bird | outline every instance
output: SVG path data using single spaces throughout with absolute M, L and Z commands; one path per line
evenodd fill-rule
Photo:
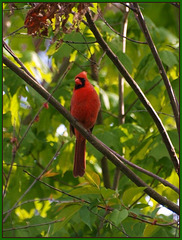
M 87 77 L 87 73 L 88 72 L 84 71 L 75 76 L 75 86 L 73 90 L 73 94 L 71 100 L 71 104 L 70 111 L 72 116 L 85 128 L 91 133 L 96 122 L 97 118 L 101 105 L 99 97 L 95 90 L 93 86 L 89 81 Z M 80 176 L 81 177 L 85 174 L 86 164 L 85 154 L 86 148 L 86 140 L 78 130 L 71 125 L 70 126 L 70 130 L 76 137 L 75 153 L 74 158 L 73 176 L 76 177 Z

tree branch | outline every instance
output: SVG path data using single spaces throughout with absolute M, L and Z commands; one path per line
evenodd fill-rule
M 99 15 L 99 16 L 102 20 L 114 33 L 118 35 L 124 39 L 126 39 L 134 43 L 141 44 L 147 44 L 147 42 L 143 42 L 139 41 L 129 38 L 123 34 L 122 34 L 118 32 L 114 29 L 112 27 L 104 18 L 101 14 L 100 12 Z
M 179 175 L 179 160 L 177 156 L 173 145 L 170 139 L 166 130 L 163 125 L 161 120 L 144 94 L 140 88 L 134 80 L 127 71 L 118 58 L 112 51 L 102 37 L 92 20 L 91 16 L 89 12 L 87 12 L 85 16 L 86 16 L 90 29 L 93 33 L 98 42 L 113 63 L 114 64 L 125 79 L 133 89 L 147 110 L 150 114 L 154 121 L 162 137 L 164 143 L 167 149 L 172 161 L 176 171 Z
M 131 103 L 124 115 L 123 117 L 125 117 L 130 110 L 136 103 L 139 99 L 138 98 L 134 100 L 133 103 Z M 155 88 L 162 80 L 161 78 L 158 82 L 157 82 L 151 87 L 144 92 L 146 94 Z
M 110 176 L 108 166 L 108 162 L 106 157 L 104 155 L 101 160 L 102 175 L 103 177 L 104 186 L 107 188 L 111 188 L 110 180 Z
M 98 139 L 89 132 L 71 115 L 69 111 L 65 109 L 62 105 L 39 84 L 26 73 L 17 67 L 17 66 L 4 56 L 3 57 L 3 63 L 13 71 L 33 88 L 43 97 L 51 103 L 72 125 L 98 150 L 109 159 L 132 181 L 138 186 L 146 187 L 145 191 L 148 195 L 156 200 L 160 204 L 165 206 L 176 213 L 179 214 L 179 206 L 172 202 L 167 199 L 159 194 L 154 190 L 150 187 L 132 171 L 122 163 L 118 157 L 114 154 L 113 155 L 112 151 L 102 145 Z M 37 180 L 41 177 L 39 176 Z
M 64 218 L 63 218 L 61 219 L 60 219 L 44 223 L 36 224 L 28 225 L 19 227 L 15 227 L 6 229 L 3 229 L 3 232 L 11 231 L 15 230 L 26 229 L 32 227 L 37 227 L 41 226 L 48 225 L 64 221 Z
M 98 140 L 100 143 L 101 144 L 107 148 L 123 162 L 128 165 L 135 169 L 136 169 L 141 172 L 159 181 L 160 182 L 165 186 L 169 187 L 175 191 L 175 192 L 179 194 L 179 189 L 175 186 L 159 176 L 139 166 L 129 161 L 122 156 L 117 153 L 113 150 L 111 149 L 102 142 L 99 140 Z
M 178 129 L 178 133 L 180 132 L 179 123 L 180 118 L 178 106 L 178 103 L 172 87 L 170 82 L 168 78 L 165 70 L 161 60 L 158 53 L 157 49 L 155 46 L 147 27 L 142 13 L 137 3 L 133 3 L 133 5 L 135 8 L 137 12 L 135 12 L 135 16 L 144 34 L 147 41 L 148 45 L 150 48 L 157 65 L 159 70 L 159 72 L 161 75 L 167 90 L 169 97 L 170 101 L 173 111 L 175 117 L 177 129 Z
M 118 85 L 119 93 L 118 91 L 119 99 L 119 114 L 118 116 L 119 124 L 124 124 L 125 122 L 124 114 L 125 110 L 124 95 L 124 84 L 125 80 L 124 77 L 121 76 L 119 72 L 118 77 Z M 128 19 L 129 9 L 128 7 L 124 7 L 123 9 L 124 15 L 123 14 L 122 30 L 122 34 L 124 37 L 122 40 L 122 52 L 125 53 L 126 51 L 126 40 L 128 24 Z M 121 172 L 117 168 L 115 169 L 113 185 L 112 187 L 113 189 L 117 189 L 118 188 L 119 180 L 121 176 Z M 123 149 L 122 147 L 123 156 L 125 152 L 125 151 L 124 147 Z

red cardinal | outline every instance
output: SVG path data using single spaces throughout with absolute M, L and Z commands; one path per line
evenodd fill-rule
M 100 102 L 99 97 L 96 92 L 94 88 L 89 82 L 87 78 L 87 72 L 84 71 L 80 73 L 75 77 L 75 87 L 73 91 L 73 95 L 71 101 L 71 112 L 72 116 L 76 118 L 87 130 L 92 131 L 92 130 L 97 119 L 97 117 L 100 107 Z M 81 133 L 71 126 L 71 131 L 75 134 L 76 138 L 76 145 L 75 149 L 74 166 L 73 173 L 74 177 L 83 176 L 85 172 L 86 165 L 85 154 L 86 144 L 86 140 L 81 134 Z

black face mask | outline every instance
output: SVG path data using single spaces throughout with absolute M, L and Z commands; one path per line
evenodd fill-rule
M 77 85 L 79 84 L 75 84 L 75 90 L 79 89 L 85 86 L 85 79 L 80 77 L 76 77 L 81 80 L 81 84 Z

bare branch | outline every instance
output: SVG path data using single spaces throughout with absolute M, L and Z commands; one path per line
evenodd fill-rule
M 179 189 L 175 186 L 159 176 L 139 166 L 135 164 L 130 161 L 129 161 L 122 156 L 121 156 L 113 150 L 111 149 L 102 142 L 99 140 L 98 140 L 104 147 L 108 149 L 120 159 L 121 161 L 135 169 L 136 169 L 141 172 L 157 180 L 163 184 L 164 186 L 168 186 L 169 187 L 179 194 Z
M 135 16 L 144 34 L 148 44 L 150 48 L 157 65 L 159 70 L 159 72 L 161 75 L 167 90 L 170 100 L 171 105 L 172 107 L 176 122 L 176 125 L 179 133 L 180 130 L 179 125 L 179 120 L 180 120 L 178 104 L 177 99 L 175 95 L 172 87 L 170 82 L 168 78 L 165 70 L 161 60 L 158 53 L 157 48 L 156 48 L 149 32 L 146 24 L 142 13 L 137 3 L 133 3 L 133 5 L 137 11 L 135 14 Z
M 3 232 L 12 231 L 18 230 L 25 229 L 32 227 L 37 227 L 41 226 L 48 225 L 64 221 L 64 218 L 63 218 L 61 219 L 60 219 L 44 223 L 36 224 L 28 225 L 19 227 L 15 227 L 6 229 L 3 229 Z
M 36 177 L 25 170 L 24 171 L 25 173 L 32 177 L 36 179 L 39 179 L 37 180 L 46 186 L 54 190 L 66 195 L 67 196 L 79 201 L 79 202 L 84 203 L 90 204 L 92 203 L 88 201 L 83 199 L 83 198 L 78 197 L 70 194 L 65 191 L 64 191 L 53 186 L 43 181 L 39 178 L 40 179 L 36 178 Z M 100 205 L 97 205 L 98 208 L 105 209 L 105 207 Z M 112 210 L 111 208 L 110 210 Z
M 85 16 L 86 16 L 91 32 L 92 31 L 96 38 L 98 42 L 103 49 L 116 67 L 133 89 L 134 91 L 138 96 L 140 100 L 143 104 L 153 119 L 162 137 L 164 143 L 167 149 L 173 163 L 175 169 L 178 174 L 179 174 L 179 160 L 177 156 L 173 145 L 170 139 L 166 130 L 163 125 L 162 121 L 161 120 L 152 106 L 140 88 L 134 80 L 130 75 L 118 58 L 112 51 L 104 40 L 100 34 L 93 21 L 89 12 L 87 12 Z
M 19 167 L 30 168 L 34 168 L 34 166 L 24 165 L 17 164 L 13 164 L 13 166 Z M 8 165 L 12 165 L 9 163 L 3 162 L 3 164 Z
M 27 69 L 17 56 L 15 55 L 11 48 L 7 45 L 5 41 L 3 39 L 3 46 L 15 60 L 22 68 L 28 75 L 36 81 L 36 80 L 32 75 Z

